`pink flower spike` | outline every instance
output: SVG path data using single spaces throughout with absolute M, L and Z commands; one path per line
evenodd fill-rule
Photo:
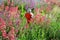
M 9 6 L 10 3 L 10 0 L 7 0 Z
M 4 9 L 4 1 L 1 6 L 2 9 Z
M 45 18 L 45 16 L 42 16 L 41 18 L 41 22 L 44 22 Z
M 0 19 L 0 30 L 4 28 L 6 28 L 6 24 L 4 20 L 1 18 Z
M 7 6 L 6 5 L 5 10 L 8 10 L 10 8 Z
M 2 35 L 5 39 L 6 37 L 7 39 L 7 35 L 6 30 L 3 29 L 2 31 L 1 29 Z
M 16 6 L 16 10 L 18 10 L 18 6 Z
M 11 6 L 14 6 L 14 2 L 13 3 L 12 1 Z
M 9 21 L 8 24 L 10 26 L 14 25 L 13 24 L 12 21 Z
M 50 1 L 48 0 L 43 0 L 48 3 Z
M 9 40 L 15 40 L 15 31 L 14 27 L 11 27 L 11 28 L 8 34 Z

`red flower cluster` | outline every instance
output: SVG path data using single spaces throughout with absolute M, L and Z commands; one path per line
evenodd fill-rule
M 0 30 L 2 32 L 2 36 L 3 38 L 8 38 L 8 40 L 15 40 L 16 35 L 15 35 L 16 33 L 15 32 L 16 32 L 16 30 L 15 27 L 13 27 L 15 23 L 16 24 L 16 29 L 18 25 L 18 29 L 17 30 L 19 29 L 19 26 L 20 26 L 20 19 L 19 19 L 19 10 L 18 10 L 18 6 L 15 7 L 14 4 L 13 0 L 12 2 L 10 2 L 11 0 L 9 0 L 7 2 L 8 5 L 6 6 L 4 4 L 0 6 L 3 8 L 3 10 L 0 10 L 4 12 L 2 14 L 3 14 L 3 18 L 0 16 Z M 6 28 L 10 28 L 9 31 L 7 32 Z M 14 20 L 12 20 L 13 18 Z M 4 11 L 3 10 L 4 10 Z M 17 32 L 18 32 L 18 31 Z
M 0 19 L 0 30 L 6 28 L 6 24 L 4 20 L 1 18 Z
M 46 17 L 44 16 L 43 15 L 40 19 L 40 22 L 44 22 Z
M 36 20 L 36 23 L 43 23 L 48 21 L 48 19 L 46 19 L 46 16 L 44 15 L 44 16 L 41 13 L 36 14 L 35 19 Z M 47 20 L 47 21 L 46 20 Z
M 1 18 L 0 19 L 0 30 L 2 33 L 3 38 L 7 38 L 7 34 L 5 28 L 6 30 L 6 25 L 5 21 Z
M 1 30 L 3 38 L 8 38 L 6 31 L 6 30 L 3 29 Z
M 15 35 L 16 37 L 15 32 L 15 31 L 14 27 L 11 27 L 11 29 L 8 34 L 9 40 L 15 40 Z
M 6 30 L 6 25 L 5 21 L 1 18 L 0 19 L 0 30 L 2 33 L 3 38 L 9 38 L 9 40 L 15 40 L 15 31 L 14 27 L 9 27 L 11 28 L 8 34 L 7 35 L 5 28 Z M 10 24 L 11 25 L 12 25 L 11 21 Z

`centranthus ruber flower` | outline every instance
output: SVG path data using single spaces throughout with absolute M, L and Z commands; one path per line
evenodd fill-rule
M 6 6 L 5 9 L 7 12 L 9 8 L 9 6 Z
M 47 4 L 51 4 L 51 1 L 49 0 L 44 0 Z
M 37 23 L 38 22 L 40 21 L 41 13 L 37 13 L 35 17 Z
M 45 8 L 46 7 L 42 6 L 41 7 L 39 11 L 41 13 Z
M 4 9 L 4 2 L 1 4 L 1 8 Z
M 27 22 L 24 27 L 27 29 L 28 27 L 29 29 L 29 24 Z
M 52 10 L 52 6 L 50 5 L 49 4 L 46 8 L 47 13 L 48 12 Z
M 8 34 L 9 40 L 15 40 L 15 35 L 16 37 L 15 32 L 15 28 L 13 27 L 12 26 Z
M 39 8 L 36 8 L 34 9 L 36 13 L 39 13 Z
M 10 20 L 8 23 L 9 26 L 13 26 L 13 22 Z
M 1 32 L 2 32 L 2 36 L 5 38 L 8 38 L 6 31 L 7 30 L 2 29 Z
M 20 26 L 21 20 L 19 19 L 17 20 L 16 21 L 16 25 L 19 26 Z
M 14 2 L 15 1 L 11 0 L 11 4 L 9 5 L 14 6 Z
M 45 20 L 45 16 L 43 16 L 40 18 L 40 22 L 44 22 Z
M 10 7 L 10 8 L 9 12 L 12 17 L 13 17 L 17 14 L 18 8 L 19 7 Z
M 0 30 L 6 28 L 6 24 L 4 20 L 1 18 L 0 19 Z
M 50 1 L 48 0 L 43 0 L 48 3 Z
M 57 4 L 58 0 L 44 0 L 45 2 L 49 4 L 54 3 L 52 4 Z
M 6 0 L 8 1 L 8 6 L 10 4 L 10 0 Z

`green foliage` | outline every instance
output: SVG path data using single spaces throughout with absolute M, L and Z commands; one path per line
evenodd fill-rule
M 25 5 L 24 4 L 22 5 L 18 5 L 18 8 L 21 12 L 20 17 L 22 17 L 23 18 L 25 13 L 26 13 Z
M 44 25 L 40 25 L 40 24 L 37 25 L 37 24 L 34 23 L 34 24 L 32 23 L 29 25 L 29 28 L 26 29 L 26 28 L 23 27 L 26 25 L 26 19 L 24 15 L 25 15 L 26 12 L 26 10 L 25 10 L 25 5 L 23 4 L 22 5 L 18 5 L 18 8 L 21 11 L 20 18 L 21 18 L 21 23 L 20 23 L 20 26 L 19 25 L 20 29 L 19 32 L 17 33 L 18 34 L 18 37 L 17 40 L 51 40 L 52 39 L 52 40 L 60 40 L 60 7 L 57 6 L 54 6 L 54 8 L 51 10 L 50 14 L 52 14 L 53 17 L 53 19 L 51 19 L 51 22 L 50 25 L 46 25 L 45 23 Z M 42 15 L 45 15 L 46 12 L 45 11 L 47 10 L 44 10 L 42 11 Z M 7 33 L 9 31 L 9 29 L 7 29 Z M 5 5 L 7 5 L 7 3 L 5 2 Z M 1 36 L 1 32 L 0 32 L 0 36 Z M 0 37 L 0 39 L 3 39 Z M 40 5 L 38 7 L 40 7 Z M 33 11 L 33 12 L 35 12 Z M 24 28 L 24 29 L 23 28 Z M 23 29 L 23 30 L 22 29 Z
M 60 8 L 56 6 L 55 6 L 51 12 L 52 15 L 54 15 L 54 18 L 52 20 L 51 18 L 51 22 L 50 25 L 47 26 L 46 24 L 42 26 L 38 24 L 39 25 L 35 24 L 30 24 L 28 29 L 24 29 L 24 31 L 20 31 L 20 38 L 19 36 L 18 40 L 52 40 L 50 39 L 55 40 L 60 40 L 60 34 L 59 36 L 60 32 L 60 10 L 59 12 Z M 23 17 L 22 16 L 22 20 L 21 27 L 23 27 L 25 25 L 26 21 L 25 17 Z M 24 11 L 25 11 L 22 6 L 22 10 L 21 8 L 22 12 L 21 16 L 22 14 L 24 16 Z M 42 11 L 42 15 L 46 14 L 45 13 L 45 11 Z M 52 21 L 54 19 L 55 18 L 55 21 Z M 20 8 L 20 7 L 19 6 L 19 8 Z

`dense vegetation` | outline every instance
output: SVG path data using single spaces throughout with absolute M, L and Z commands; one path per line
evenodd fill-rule
M 32 13 L 33 11 L 34 16 L 30 23 L 28 24 L 26 19 L 24 15 L 25 15 L 26 11 L 26 10 L 25 6 L 27 5 L 21 4 L 16 5 L 18 4 L 14 4 L 13 0 L 11 1 L 12 0 L 7 0 L 7 1 L 2 3 L 0 6 L 0 40 L 60 40 L 60 9 L 59 5 L 55 4 L 51 3 L 53 4 L 47 4 L 37 7 L 33 8 L 35 9 L 32 8 Z

